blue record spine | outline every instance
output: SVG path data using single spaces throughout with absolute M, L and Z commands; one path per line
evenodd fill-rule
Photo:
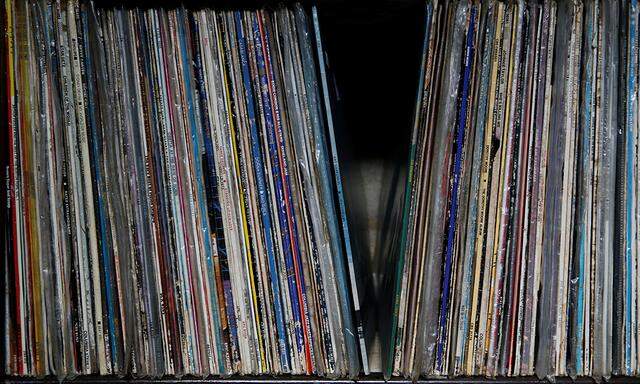
M 443 365 L 443 357 L 444 347 L 447 339 L 446 330 L 446 326 L 449 304 L 449 296 L 453 253 L 458 203 L 458 192 L 460 181 L 464 141 L 465 137 L 465 130 L 467 123 L 467 111 L 469 96 L 469 90 L 471 74 L 471 69 L 473 60 L 476 8 L 471 7 L 469 27 L 466 40 L 465 63 L 461 102 L 458 119 L 458 129 L 456 137 L 456 149 L 454 161 L 454 168 L 453 181 L 451 195 L 451 204 L 448 223 L 448 232 L 445 253 L 444 274 L 443 278 L 438 333 L 436 357 L 436 369 L 441 372 Z

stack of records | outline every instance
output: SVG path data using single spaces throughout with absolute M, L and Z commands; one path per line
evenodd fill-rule
M 361 361 L 352 286 L 348 274 L 351 260 L 329 104 L 317 15 L 311 20 L 302 6 L 236 10 L 105 7 L 78 0 L 6 0 L 3 11 L 2 66 L 3 99 L 2 142 L 3 201 L 7 201 L 3 227 L 4 369 L 10 375 L 153 375 L 310 374 L 333 377 L 354 376 L 360 372 Z
M 427 3 L 423 62 L 412 139 L 396 269 L 392 272 L 393 316 L 385 359 L 385 375 L 426 376 L 482 375 L 487 376 L 591 376 L 598 379 L 616 375 L 640 375 L 640 206 L 638 92 L 639 7 L 637 1 L 596 0 L 548 1 L 433 1 Z

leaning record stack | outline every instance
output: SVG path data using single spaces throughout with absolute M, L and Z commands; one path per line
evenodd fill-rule
M 615 375 L 640 376 L 640 260 L 638 120 L 639 1 L 592 0 L 550 1 L 431 1 L 427 2 L 424 50 L 401 226 L 400 254 L 390 282 L 393 293 L 393 319 L 385 359 L 385 375 L 424 376 L 589 376 L 599 379 Z
M 317 18 L 312 23 L 302 6 L 239 10 L 103 7 L 86 0 L 6 0 L 3 9 L 3 111 L 2 161 L 7 225 L 3 225 L 4 367 L 6 374 L 69 377 L 88 374 L 151 376 L 258 374 L 309 374 L 332 377 L 357 376 L 361 363 L 351 298 L 355 288 L 350 284 L 346 220 L 342 217 L 339 173 L 327 100 Z

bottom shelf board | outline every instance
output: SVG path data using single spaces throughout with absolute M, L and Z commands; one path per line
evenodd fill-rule
M 325 378 L 309 376 L 282 376 L 278 377 L 258 376 L 235 376 L 224 378 L 200 378 L 184 377 L 179 379 L 175 378 L 146 378 L 136 379 L 129 377 L 99 376 L 81 376 L 71 380 L 64 380 L 65 382 L 82 383 L 138 383 L 148 384 L 152 383 L 183 384 L 227 384 L 231 383 L 238 384 L 274 384 L 278 383 L 291 384 L 325 383 L 330 384 L 356 384 L 360 383 L 375 384 L 391 383 L 396 384 L 440 384 L 444 383 L 465 384 L 479 384 L 483 383 L 498 384 L 552 383 L 564 383 L 593 384 L 602 382 L 611 383 L 640 383 L 640 378 L 626 377 L 614 377 L 605 381 L 597 381 L 589 377 L 581 377 L 574 379 L 567 377 L 556 378 L 552 381 L 539 379 L 535 377 L 493 378 L 477 377 L 436 378 L 413 381 L 402 378 L 393 378 L 387 381 L 379 374 L 366 375 L 354 380 L 348 379 L 339 379 L 333 380 Z M 6 383 L 61 383 L 58 378 L 51 376 L 40 379 L 25 377 L 9 377 L 3 376 L 1 382 Z

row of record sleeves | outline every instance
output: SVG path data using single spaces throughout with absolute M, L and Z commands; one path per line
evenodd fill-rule
M 405 192 L 396 200 L 395 231 L 389 241 L 386 287 L 394 294 L 384 305 L 393 316 L 382 327 L 385 374 L 412 376 L 534 376 L 549 378 L 560 376 L 603 378 L 640 375 L 640 133 L 638 89 L 639 74 L 640 14 L 637 0 L 504 1 L 427 1 L 423 55 Z
M 108 375 L 136 377 L 283 374 L 353 377 L 368 370 L 350 240 L 332 122 L 330 95 L 316 8 L 294 4 L 261 8 L 159 7 L 112 6 L 81 0 L 5 0 L 2 8 L 1 71 L 2 194 L 2 210 L 3 372 L 8 375 L 69 378 L 81 375 Z

